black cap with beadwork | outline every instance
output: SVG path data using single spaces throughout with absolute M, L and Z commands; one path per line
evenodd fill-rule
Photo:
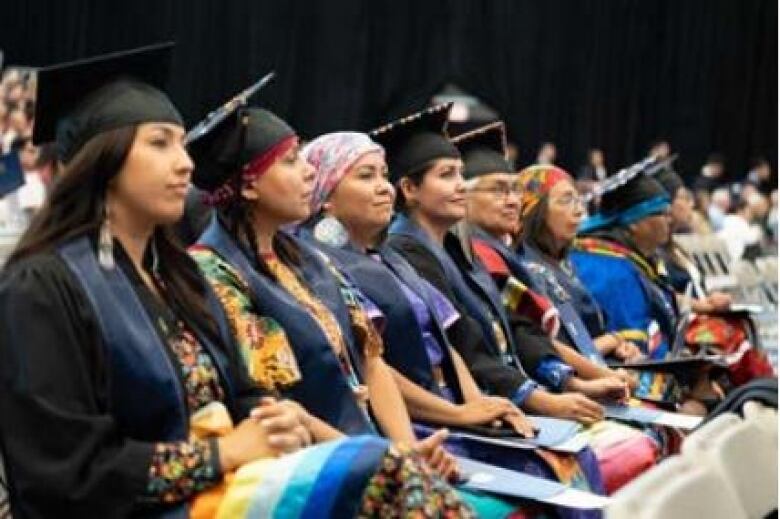
M 469 179 L 488 174 L 497 173 L 515 173 L 506 157 L 506 136 L 504 122 L 497 121 L 454 137 L 452 141 L 461 153 L 464 163 L 464 178 Z
M 391 183 L 395 183 L 411 171 L 423 166 L 433 160 L 441 158 L 461 158 L 458 150 L 449 140 L 446 132 L 449 114 L 453 103 L 444 103 L 418 112 L 372 130 L 369 134 L 373 140 L 382 145 L 385 149 Z
M 284 140 L 296 135 L 295 131 L 284 121 L 268 110 L 237 105 L 230 114 L 213 127 L 188 144 L 188 150 L 195 164 L 192 181 L 195 186 L 206 191 L 213 191 L 227 182 L 247 164 L 258 156 L 262 155 Z
M 581 223 L 579 231 L 584 234 L 615 226 L 625 226 L 652 215 L 665 212 L 670 203 L 670 197 L 662 185 L 653 177 L 665 163 L 650 157 L 622 170 L 609 178 L 603 184 L 601 192 L 601 200 L 599 212 L 589 217 Z
M 35 120 L 33 132 L 33 143 L 38 144 L 56 141 L 59 159 L 67 163 L 85 143 L 100 133 L 121 127 L 149 122 L 162 122 L 184 125 L 180 114 L 163 91 L 168 79 L 173 43 L 163 43 L 42 68 L 38 70 Z

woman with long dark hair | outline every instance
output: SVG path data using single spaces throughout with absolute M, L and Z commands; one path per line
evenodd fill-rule
M 269 429 L 252 419 L 240 421 L 259 401 L 259 394 L 237 376 L 236 364 L 220 330 L 220 317 L 211 313 L 206 289 L 193 262 L 170 239 L 164 227 L 180 218 L 192 164 L 183 146 L 184 132 L 179 114 L 157 85 L 162 82 L 171 47 L 161 46 L 41 70 L 35 138 L 39 141 L 57 140 L 60 161 L 65 164 L 64 174 L 18 244 L 4 270 L 0 291 L 2 380 L 0 437 L 9 478 L 12 512 L 20 517 L 60 515 L 123 516 L 141 511 L 153 516 L 184 516 L 189 499 L 220 482 L 222 473 L 252 459 L 299 447 L 309 438 L 297 409 L 271 402 L 255 412 L 271 421 Z M 204 405 L 217 402 L 240 425 L 222 438 L 189 438 L 189 416 Z
M 431 479 L 415 460 L 370 437 L 305 448 L 316 434 L 312 417 L 298 405 L 266 397 L 246 373 L 220 307 L 193 260 L 171 240 L 167 227 L 181 217 L 193 165 L 184 147 L 185 132 L 177 110 L 159 88 L 166 75 L 171 47 L 164 45 L 41 70 L 39 81 L 39 107 L 35 137 L 38 142 L 56 140 L 64 171 L 41 212 L 34 219 L 3 271 L 0 291 L 0 442 L 8 478 L 12 513 L 17 517 L 212 517 L 219 513 L 232 517 L 261 514 L 340 516 L 371 512 L 385 506 L 407 511 L 398 497 L 383 491 L 390 476 L 403 487 L 433 492 L 444 500 L 453 495 L 448 487 Z M 351 454 L 362 458 L 354 467 L 331 462 Z M 440 508 L 468 512 L 454 497 Z M 296 487 L 296 500 L 283 499 L 284 488 Z M 317 473 L 296 471 L 298 462 Z M 244 469 L 239 479 L 231 475 L 238 468 Z M 413 482 L 405 473 L 419 475 Z
M 511 423 L 514 417 L 508 413 L 514 407 L 507 399 L 482 394 L 465 363 L 450 342 L 448 333 L 461 317 L 450 301 L 418 274 L 404 258 L 383 243 L 385 231 L 391 219 L 395 192 L 388 180 L 383 149 L 364 134 L 355 132 L 335 132 L 318 137 L 304 147 L 303 154 L 316 169 L 312 216 L 300 230 L 300 234 L 313 240 L 358 286 L 382 310 L 387 320 L 383 333 L 386 361 L 397 371 L 396 378 L 413 418 L 424 423 L 435 423 L 455 428 L 472 425 L 490 427 L 495 419 Z M 600 457 L 602 473 L 611 491 L 652 464 L 656 453 L 653 443 L 639 432 L 613 422 L 600 422 L 590 433 L 599 438 L 597 454 L 605 450 L 604 446 L 615 447 Z M 508 468 L 540 474 L 537 455 L 534 451 L 519 452 L 515 449 L 489 444 L 474 438 L 459 438 L 447 444 L 467 457 L 490 462 Z M 634 453 L 641 442 L 648 452 L 629 463 L 619 455 L 625 452 L 628 441 L 633 439 Z
M 441 447 L 447 432 L 440 430 L 420 441 L 416 441 L 407 411 L 391 373 L 381 356 L 385 345 L 376 327 L 383 323 L 381 312 L 345 277 L 341 275 L 320 251 L 285 231 L 283 227 L 309 217 L 314 177 L 312 169 L 299 154 L 299 137 L 288 124 L 266 109 L 241 108 L 190 147 L 197 164 L 194 183 L 208 193 L 207 202 L 215 206 L 215 215 L 197 244 L 189 249 L 227 311 L 231 328 L 238 340 L 244 361 L 257 385 L 289 396 L 317 417 L 318 427 L 333 435 L 379 433 L 420 453 L 437 473 L 451 477 L 457 469 L 454 458 Z M 423 506 L 439 499 L 435 493 L 411 496 Z M 462 493 L 474 504 L 470 494 Z M 484 502 L 477 507 L 482 514 Z
M 387 179 L 383 149 L 365 134 L 354 132 L 338 132 L 324 135 L 307 144 L 303 151 L 306 160 L 316 167 L 316 175 L 312 215 L 298 233 L 316 243 L 382 311 L 387 321 L 382 331 L 387 362 L 396 370 L 395 375 L 413 417 L 425 422 L 451 426 L 464 425 L 489 425 L 496 419 L 512 424 L 520 435 L 533 436 L 532 425 L 509 400 L 491 397 L 482 394 L 463 360 L 450 344 L 445 332 L 461 317 L 450 302 L 430 284 L 418 275 L 402 256 L 382 244 L 386 229 L 391 220 L 395 191 Z

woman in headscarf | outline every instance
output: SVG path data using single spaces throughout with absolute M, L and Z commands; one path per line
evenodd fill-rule
M 381 314 L 345 277 L 339 276 L 320 251 L 279 228 L 309 217 L 314 178 L 314 169 L 299 156 L 299 137 L 288 124 L 266 109 L 240 108 L 210 132 L 191 143 L 190 149 L 197 164 L 193 182 L 207 193 L 207 202 L 215 207 L 214 218 L 191 252 L 227 311 L 230 327 L 239 343 L 243 358 L 256 385 L 291 397 L 315 417 L 316 429 L 329 437 L 382 432 L 393 441 L 421 454 L 438 473 L 450 477 L 458 471 L 454 458 L 441 447 L 447 431 L 439 431 L 419 442 L 415 439 L 406 409 L 390 372 L 382 359 L 383 342 L 373 323 L 381 324 Z M 407 507 L 431 513 L 462 511 L 463 506 L 443 482 L 425 473 L 432 481 L 423 493 L 409 493 Z M 384 509 L 391 513 L 390 492 L 417 477 L 397 470 L 371 493 L 390 502 Z M 480 510 L 484 505 L 478 496 L 461 493 Z
M 384 356 L 399 373 L 398 381 L 407 398 L 413 417 L 424 421 L 446 425 L 480 425 L 503 419 L 512 424 L 520 435 L 533 436 L 532 426 L 509 400 L 482 396 L 462 358 L 449 346 L 445 331 L 460 317 L 451 303 L 432 286 L 419 276 L 401 256 L 381 243 L 391 218 L 395 194 L 386 177 L 386 166 L 383 149 L 365 134 L 352 132 L 337 132 L 319 137 L 305 146 L 302 152 L 305 159 L 315 167 L 315 185 L 310 218 L 300 233 L 314 240 L 382 311 L 385 317 L 383 335 L 385 347 Z
M 228 473 L 239 467 L 298 450 L 309 443 L 308 415 L 295 405 L 265 398 L 244 374 L 219 307 L 190 257 L 170 239 L 170 226 L 181 216 L 192 164 L 183 144 L 185 131 L 179 113 L 160 88 L 166 77 L 171 45 L 160 45 L 42 69 L 39 73 L 36 142 L 56 141 L 64 172 L 41 211 L 34 218 L 3 270 L 0 297 L 0 438 L 9 485 L 11 510 L 15 517 L 187 517 L 198 511 L 201 500 L 218 488 Z M 218 435 L 208 426 L 212 417 L 225 426 Z M 375 446 L 379 459 L 387 447 Z
M 386 145 L 390 176 L 397 188 L 396 208 L 399 212 L 389 227 L 387 244 L 406 258 L 420 274 L 451 300 L 463 317 L 452 331 L 459 339 L 451 341 L 466 361 L 479 385 L 489 393 L 505 396 L 521 407 L 532 412 L 591 423 L 603 417 L 602 407 L 582 394 L 565 392 L 569 384 L 576 380 L 572 368 L 561 360 L 546 332 L 522 312 L 507 312 L 495 283 L 478 258 L 474 257 L 470 243 L 462 243 L 450 229 L 464 219 L 467 200 L 460 153 L 444 134 L 449 105 L 441 105 L 376 130 L 376 138 Z M 556 395 L 540 388 L 538 381 L 553 389 Z
M 337 132 L 321 136 L 306 145 L 302 154 L 317 169 L 311 216 L 301 230 L 301 234 L 310 237 L 334 262 L 382 311 L 386 318 L 383 334 L 386 359 L 397 371 L 396 377 L 413 418 L 423 422 L 450 426 L 457 429 L 476 424 L 483 428 L 465 429 L 473 433 L 489 434 L 489 429 L 503 422 L 514 427 L 522 436 L 532 433 L 521 413 L 508 399 L 484 395 L 477 386 L 466 365 L 450 342 L 449 332 L 462 317 L 447 298 L 420 276 L 400 254 L 382 243 L 392 215 L 395 192 L 388 180 L 383 148 L 365 134 L 353 132 Z M 452 449 L 472 458 L 543 477 L 557 479 L 557 475 L 542 460 L 559 461 L 558 455 L 549 452 L 519 451 L 515 448 L 497 446 L 478 439 L 460 438 L 447 443 Z M 429 428 L 418 425 L 420 432 Z
M 617 379 L 619 391 L 615 393 L 604 392 L 602 398 L 623 401 L 627 395 L 627 388 L 619 377 L 632 381 L 630 374 L 609 369 L 592 343 L 589 333 L 584 328 L 577 314 L 567 302 L 560 299 L 561 286 L 557 286 L 555 295 L 551 296 L 544 278 L 539 279 L 538 272 L 539 264 L 530 265 L 517 250 L 512 249 L 509 240 L 517 231 L 521 197 L 516 174 L 505 158 L 505 141 L 503 123 L 497 122 L 455 137 L 453 141 L 462 153 L 468 194 L 467 232 L 476 253 L 486 266 L 497 285 L 502 289 L 504 302 L 514 311 L 521 309 L 533 315 L 550 314 L 549 306 L 556 312 L 561 324 L 549 331 L 556 348 L 584 380 L 580 384 L 606 385 Z M 622 486 L 654 464 L 659 450 L 654 437 L 650 437 L 635 429 L 611 420 L 603 420 L 591 428 L 592 444 L 599 461 L 606 488 L 611 492 Z M 558 230 L 576 229 L 577 225 L 558 210 L 550 223 Z M 569 185 L 576 196 L 573 184 Z M 547 168 L 557 170 L 553 165 Z
M 550 393 L 527 374 L 526 370 L 544 375 L 550 385 L 564 385 L 571 375 L 571 369 L 563 365 L 543 332 L 529 332 L 517 315 L 507 316 L 494 283 L 478 261 L 471 261 L 457 237 L 448 230 L 465 216 L 465 188 L 460 171 L 463 165 L 458 152 L 444 134 L 450 105 L 440 105 L 392 123 L 372 132 L 372 138 L 385 147 L 391 182 L 397 187 L 395 207 L 401 211 L 389 226 L 386 244 L 404 257 L 422 277 L 449 299 L 461 316 L 448 331 L 451 344 L 463 358 L 481 389 L 488 394 L 507 398 L 521 409 L 547 416 L 576 419 L 589 423 L 597 421 L 604 415 L 602 407 L 580 393 Z M 578 471 L 584 469 L 593 488 L 601 490 L 600 476 L 590 451 L 586 449 Z
M 558 337 L 585 355 L 601 361 L 606 357 L 628 360 L 640 358 L 642 354 L 638 347 L 618 331 L 607 333 L 602 313 L 597 303 L 577 277 L 568 255 L 580 224 L 585 214 L 581 198 L 569 174 L 558 167 L 539 165 L 529 167 L 520 172 L 518 183 L 520 193 L 520 223 L 517 242 L 515 249 L 524 263 L 532 284 L 554 302 L 561 313 L 563 324 Z

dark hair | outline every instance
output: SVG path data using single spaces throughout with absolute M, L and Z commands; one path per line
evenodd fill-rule
M 35 101 L 29 99 L 24 102 L 23 110 L 28 120 L 29 121 L 33 120 L 35 113 Z
M 650 144 L 649 151 L 651 151 L 654 149 L 663 145 L 669 147 L 670 145 L 668 141 L 664 139 L 657 139 Z
M 11 142 L 9 149 L 12 152 L 18 152 L 22 150 L 27 144 L 31 139 L 30 137 L 26 136 L 16 136 Z
M 760 157 L 755 157 L 751 162 L 751 169 L 756 169 L 763 166 L 771 166 L 769 161 L 764 157 L 758 156 Z
M 42 145 L 38 147 L 39 151 L 39 155 L 35 167 L 40 168 L 51 164 L 55 169 L 54 173 L 56 176 L 57 160 L 56 149 L 56 145 L 52 143 L 48 143 Z
M 537 204 L 526 217 L 522 219 L 521 231 L 519 237 L 521 242 L 528 243 L 535 247 L 545 254 L 555 258 L 561 258 L 565 256 L 571 244 L 567 244 L 562 251 L 557 251 L 555 245 L 555 240 L 546 222 L 549 206 L 549 196 L 543 195 Z
M 241 196 L 242 179 L 240 173 L 234 173 L 228 181 L 236 194 L 233 199 L 217 207 L 216 212 L 222 224 L 228 231 L 249 254 L 257 269 L 268 277 L 275 278 L 259 251 L 253 220 L 250 203 Z M 277 233 L 274 237 L 272 245 L 274 251 L 285 264 L 299 266 L 301 262 L 300 253 L 296 245 L 284 235 Z
M 427 172 L 433 168 L 438 159 L 433 159 L 423 164 L 412 169 L 405 174 L 401 176 L 396 184 L 396 197 L 394 205 L 394 208 L 396 212 L 407 214 L 408 212 L 407 202 L 403 193 L 403 192 L 398 185 L 401 179 L 406 178 L 414 185 L 419 187 L 422 183 Z
M 136 135 L 136 126 L 128 126 L 98 134 L 86 143 L 64 168 L 40 211 L 34 215 L 29 226 L 18 242 L 8 261 L 9 266 L 29 256 L 54 250 L 58 245 L 84 235 L 97 233 L 103 219 L 106 193 L 109 181 L 117 175 L 128 156 Z M 178 243 L 169 227 L 158 226 L 153 234 L 159 256 L 160 274 L 166 282 L 166 294 L 171 304 L 178 310 L 192 317 L 208 331 L 216 336 L 216 326 L 207 308 L 205 283 L 195 262 Z
M 57 245 L 87 233 L 96 232 L 102 220 L 104 209 L 103 204 L 108 183 L 111 177 L 117 174 L 129 153 L 135 134 L 135 127 L 127 127 L 101 133 L 85 144 L 64 169 L 63 175 L 54 185 L 42 208 L 33 218 L 28 228 L 19 241 L 9 260 L 9 264 L 24 257 L 53 249 Z
M 737 214 L 747 209 L 750 205 L 749 201 L 741 198 L 739 198 L 733 206 L 730 214 Z
M 719 164 L 723 166 L 725 166 L 725 158 L 722 154 L 718 153 L 712 153 L 707 157 L 706 162 L 708 164 Z

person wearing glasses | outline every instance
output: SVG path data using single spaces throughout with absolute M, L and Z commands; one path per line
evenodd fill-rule
M 526 252 L 522 245 L 514 250 L 511 244 L 521 227 L 520 215 L 535 207 L 532 203 L 521 204 L 522 187 L 504 156 L 503 123 L 498 122 L 457 137 L 453 140 L 463 153 L 469 198 L 468 211 L 469 232 L 475 251 L 488 269 L 514 311 L 523 311 L 536 317 L 551 336 L 561 337 L 563 342 L 556 345 L 566 361 L 574 364 L 588 379 L 620 378 L 620 374 L 599 367 L 565 345 L 574 346 L 568 338 L 566 322 L 568 315 L 559 316 L 560 310 L 554 312 L 556 301 L 529 269 L 522 256 Z M 582 214 L 580 197 L 570 181 L 567 189 L 551 200 L 558 211 L 551 225 L 561 229 L 560 234 L 568 231 L 569 240 L 573 237 Z M 525 169 L 554 172 L 546 177 L 551 180 L 569 178 L 567 174 L 555 166 L 537 166 Z M 565 217 L 574 207 L 574 217 Z M 549 322 L 552 315 L 559 317 L 557 321 Z M 546 202 L 543 207 L 552 213 Z M 547 233 L 544 240 L 552 240 Z M 593 396 L 602 397 L 597 391 Z
M 638 360 L 642 355 L 641 350 L 619 331 L 607 332 L 600 307 L 576 275 L 569 258 L 569 253 L 579 227 L 585 215 L 584 203 L 568 173 L 561 168 L 536 165 L 521 171 L 517 185 L 522 193 L 520 220 L 515 249 L 523 260 L 533 286 L 552 300 L 568 321 L 562 327 L 558 338 L 591 358 L 610 357 L 620 360 Z
M 499 293 L 488 273 L 476 258 L 471 257 L 451 228 L 466 217 L 467 196 L 460 152 L 445 134 L 450 106 L 446 103 L 403 118 L 372 131 L 369 136 L 385 148 L 390 180 L 396 188 L 395 208 L 397 212 L 387 231 L 386 245 L 401 255 L 426 280 L 451 302 L 461 316 L 447 332 L 457 338 L 451 342 L 463 359 L 483 392 L 508 399 L 524 411 L 559 418 L 573 419 L 590 424 L 598 421 L 604 416 L 602 407 L 582 394 L 549 392 L 536 378 L 539 374 L 557 377 L 552 384 L 568 381 L 572 373 L 562 362 L 550 363 L 554 368 L 545 373 L 538 369 L 547 358 L 559 358 L 544 332 L 529 333 L 517 315 L 507 315 Z M 549 458 L 549 452 L 540 451 L 557 478 L 571 485 L 597 492 L 603 489 L 600 472 L 593 452 L 586 447 L 574 457 Z M 561 471 L 561 462 L 575 469 Z
M 226 475 L 240 466 L 302 450 L 312 439 L 300 411 L 259 391 L 243 377 L 230 337 L 223 333 L 225 322 L 192 259 L 170 238 L 170 225 L 180 217 L 193 165 L 184 147 L 185 130 L 180 114 L 163 90 L 173 45 L 161 44 L 40 69 L 34 142 L 54 142 L 65 172 L 21 238 L 3 270 L 0 287 L 0 445 L 8 476 L 11 514 L 15 517 L 192 517 L 200 498 L 220 487 Z M 202 434 L 204 411 L 231 424 L 221 435 Z
M 579 319 L 576 313 L 560 304 L 561 300 L 547 293 L 547 286 L 527 263 L 522 254 L 524 248 L 514 249 L 510 243 L 518 228 L 523 184 L 517 182 L 517 176 L 504 158 L 503 123 L 495 123 L 454 138 L 463 155 L 468 195 L 468 231 L 475 253 L 490 272 L 492 278 L 503 293 L 503 298 L 508 311 L 533 316 L 547 329 L 551 342 L 564 360 L 574 368 L 576 375 L 569 384 L 569 390 L 589 393 L 603 400 L 624 398 L 632 380 L 627 373 L 608 369 L 602 359 L 589 356 L 570 340 L 570 331 Z M 640 474 L 656 462 L 660 450 L 655 439 L 633 428 L 609 420 L 600 422 L 593 432 L 595 439 L 593 446 L 599 461 L 607 491 L 612 492 Z M 556 195 L 549 203 L 563 210 L 580 207 L 581 200 L 572 183 L 568 182 L 570 190 Z M 556 325 L 545 324 L 545 316 L 555 316 Z M 621 455 L 627 448 L 632 452 L 629 463 Z M 563 171 L 554 166 L 542 166 L 548 170 Z M 558 214 L 555 222 L 568 223 Z M 614 462 L 619 458 L 623 460 L 618 465 Z M 582 333 L 590 340 L 588 331 Z

